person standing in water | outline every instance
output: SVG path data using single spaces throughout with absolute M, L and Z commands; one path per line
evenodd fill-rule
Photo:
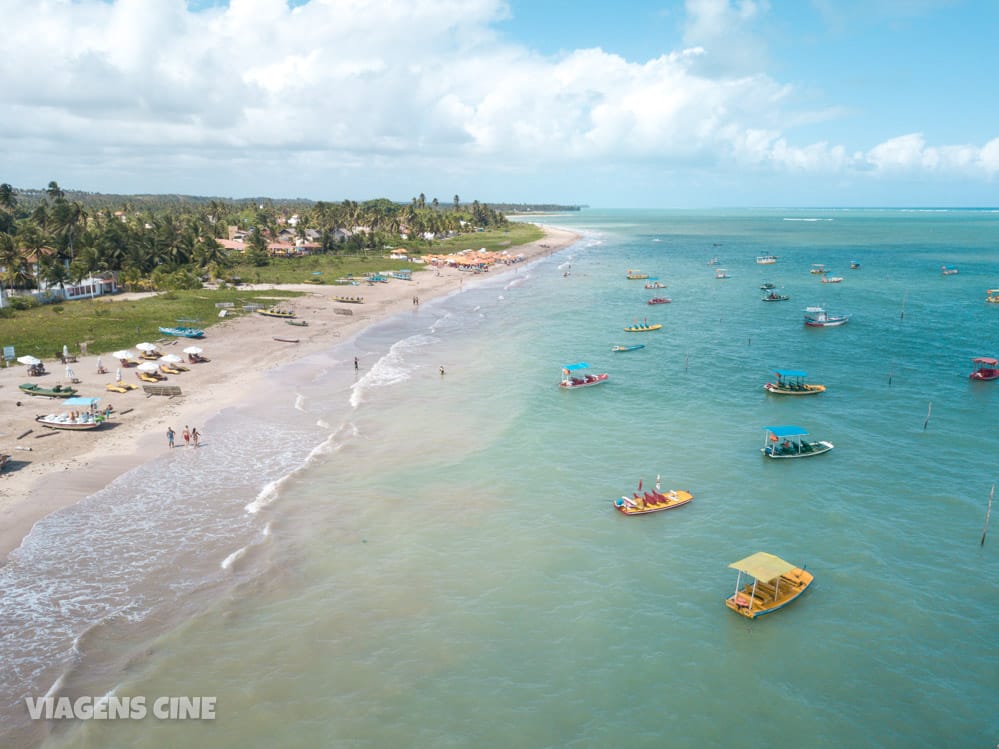
M 167 428 L 166 434 L 168 442 L 168 448 L 174 448 L 175 433 L 171 426 Z
M 445 374 L 445 368 L 443 364 L 439 366 L 440 375 L 443 377 Z
M 191 437 L 189 429 L 187 425 L 185 425 L 182 434 L 185 444 L 185 446 L 190 446 L 190 439 Z
M 191 434 L 192 443 L 195 448 L 198 448 L 199 444 L 200 435 L 197 429 L 193 427 Z

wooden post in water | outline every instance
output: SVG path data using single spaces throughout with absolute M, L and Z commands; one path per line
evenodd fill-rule
M 688 371 L 689 361 L 689 353 L 685 355 L 685 373 Z
M 929 401 L 927 414 L 926 418 L 924 422 L 923 431 L 926 431 L 927 426 L 930 418 L 932 406 L 932 402 Z
M 992 503 L 993 501 L 995 489 L 995 484 L 993 484 L 990 491 L 989 499 L 983 532 L 980 543 L 981 547 L 984 545 L 988 528 L 989 521 Z
M 892 384 L 893 374 L 893 360 L 890 360 L 890 366 L 888 380 L 888 385 L 890 388 Z
M 904 318 L 905 304 L 907 295 L 907 291 L 906 291 L 903 296 L 902 305 L 900 315 L 900 320 L 904 320 Z

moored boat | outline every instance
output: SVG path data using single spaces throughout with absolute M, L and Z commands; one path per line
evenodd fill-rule
M 763 290 L 768 291 L 776 288 L 776 283 L 765 281 L 761 284 L 760 289 Z
M 616 345 L 618 344 L 612 346 L 611 352 L 625 352 L 632 351 L 644 348 L 646 344 L 622 345 Z
M 41 396 L 53 398 L 69 398 L 77 394 L 77 389 L 60 385 L 56 385 L 51 388 L 42 387 L 33 383 L 24 383 L 18 386 L 22 392 L 34 396 Z
M 766 383 L 763 388 L 772 394 L 789 395 L 801 395 L 822 393 L 827 389 L 824 385 L 808 384 L 804 382 L 807 372 L 799 370 L 788 370 L 780 369 L 775 371 L 777 382 Z
M 752 619 L 777 611 L 795 600 L 805 592 L 814 580 L 813 575 L 804 569 L 766 552 L 758 552 L 728 566 L 738 571 L 735 593 L 724 601 L 727 607 L 745 617 Z M 741 580 L 743 573 L 753 579 L 751 584 L 747 582 L 743 587 Z
M 584 372 L 590 366 L 585 362 L 577 362 L 579 363 L 565 365 L 562 369 L 562 378 L 559 386 L 564 389 L 577 389 L 602 384 L 609 379 L 609 374 L 605 373 L 596 374 Z
M 626 276 L 628 280 L 644 280 L 649 278 L 649 275 L 638 270 L 629 269 Z
M 822 307 L 818 306 L 812 306 L 804 309 L 804 325 L 811 327 L 833 327 L 845 324 L 849 319 L 849 315 L 829 315 L 827 311 Z
M 335 302 L 355 304 L 360 304 L 364 302 L 363 297 L 334 296 L 333 299 Z
M 756 264 L 773 264 L 777 262 L 778 257 L 774 255 L 756 256 Z
M 716 268 L 715 270 L 714 277 L 717 279 L 727 279 L 730 277 L 726 269 L 722 268 Z
M 785 301 L 789 300 L 789 296 L 778 293 L 776 289 L 770 289 L 768 294 L 767 294 L 760 299 L 765 302 L 776 302 Z
M 958 269 L 952 265 L 942 265 L 941 268 L 941 274 L 946 276 L 947 275 L 955 275 L 959 273 Z
M 654 513 L 677 508 L 689 503 L 693 499 L 693 495 L 685 490 L 669 490 L 662 493 L 658 476 L 657 478 L 655 490 L 642 492 L 642 482 L 639 481 L 638 490 L 630 497 L 622 496 L 612 502 L 615 509 L 626 515 L 638 515 Z
M 667 284 L 662 283 L 658 280 L 651 280 L 650 282 L 645 284 L 644 289 L 660 289 L 667 288 Z
M 821 281 L 823 283 L 830 284 L 841 283 L 844 279 L 843 277 L 833 276 L 824 276 Z
M 625 332 L 647 332 L 661 329 L 663 324 L 650 324 L 645 322 L 643 323 L 637 323 L 634 325 L 623 328 Z
M 984 381 L 999 379 L 999 360 L 988 357 L 977 357 L 972 360 L 976 367 L 975 371 L 970 374 L 969 378 L 973 380 Z
M 854 260 L 850 262 L 850 268 L 853 269 L 858 269 L 861 267 L 859 261 Z
M 64 401 L 63 406 L 70 408 L 77 407 L 81 410 L 73 410 L 61 413 L 36 416 L 36 422 L 47 428 L 74 431 L 80 431 L 96 429 L 102 426 L 107 420 L 105 414 L 95 409 L 100 399 L 85 397 L 74 397 Z
M 987 295 L 985 301 L 988 303 L 999 304 L 999 289 L 987 289 Z
M 181 326 L 171 327 L 164 327 L 160 326 L 159 331 L 164 334 L 177 337 L 198 338 L 203 338 L 205 334 L 204 330 L 197 328 Z
M 825 269 L 824 265 L 816 263 L 811 265 L 810 273 L 814 275 L 819 275 L 824 274 L 830 272 Z
M 664 304 L 671 303 L 671 299 L 664 297 L 655 297 L 649 300 L 648 300 L 647 304 L 652 305 Z
M 790 459 L 810 457 L 823 454 L 833 449 L 834 445 L 827 441 L 811 441 L 803 439 L 809 433 L 800 426 L 770 426 L 764 427 L 765 435 L 764 447 L 760 448 L 764 456 L 775 459 Z

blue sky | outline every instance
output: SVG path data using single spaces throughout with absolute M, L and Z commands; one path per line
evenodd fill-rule
M 172 192 L 204 195 L 407 200 L 421 192 L 449 203 L 455 193 L 468 200 L 579 203 L 596 207 L 855 206 L 999 206 L 999 107 L 994 93 L 999 2 L 962 0 L 704 0 L 632 2 L 485 0 L 0 0 L 7 26 L 21 30 L 0 40 L 0 180 L 21 187 L 43 187 L 53 178 L 64 187 L 99 192 Z

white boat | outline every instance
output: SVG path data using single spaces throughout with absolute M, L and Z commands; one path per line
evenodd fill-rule
M 843 277 L 829 276 L 823 276 L 822 280 L 821 278 L 822 283 L 830 284 L 841 283 L 844 279 Z
M 729 278 L 728 274 L 726 269 L 720 268 L 715 269 L 715 279 L 725 279 Z
M 760 449 L 764 456 L 774 459 L 792 459 L 810 457 L 823 454 L 833 449 L 834 445 L 827 441 L 810 441 L 803 439 L 809 433 L 799 426 L 764 426 L 765 436 L 764 446 Z
M 942 275 L 953 275 L 958 274 L 958 270 L 955 266 L 951 265 L 941 265 L 941 271 Z
M 849 315 L 829 315 L 823 307 L 817 306 L 811 306 L 804 309 L 804 325 L 811 327 L 833 327 L 845 324 L 849 319 Z
M 771 255 L 765 255 L 756 257 L 756 264 L 773 264 L 777 262 L 777 256 Z

